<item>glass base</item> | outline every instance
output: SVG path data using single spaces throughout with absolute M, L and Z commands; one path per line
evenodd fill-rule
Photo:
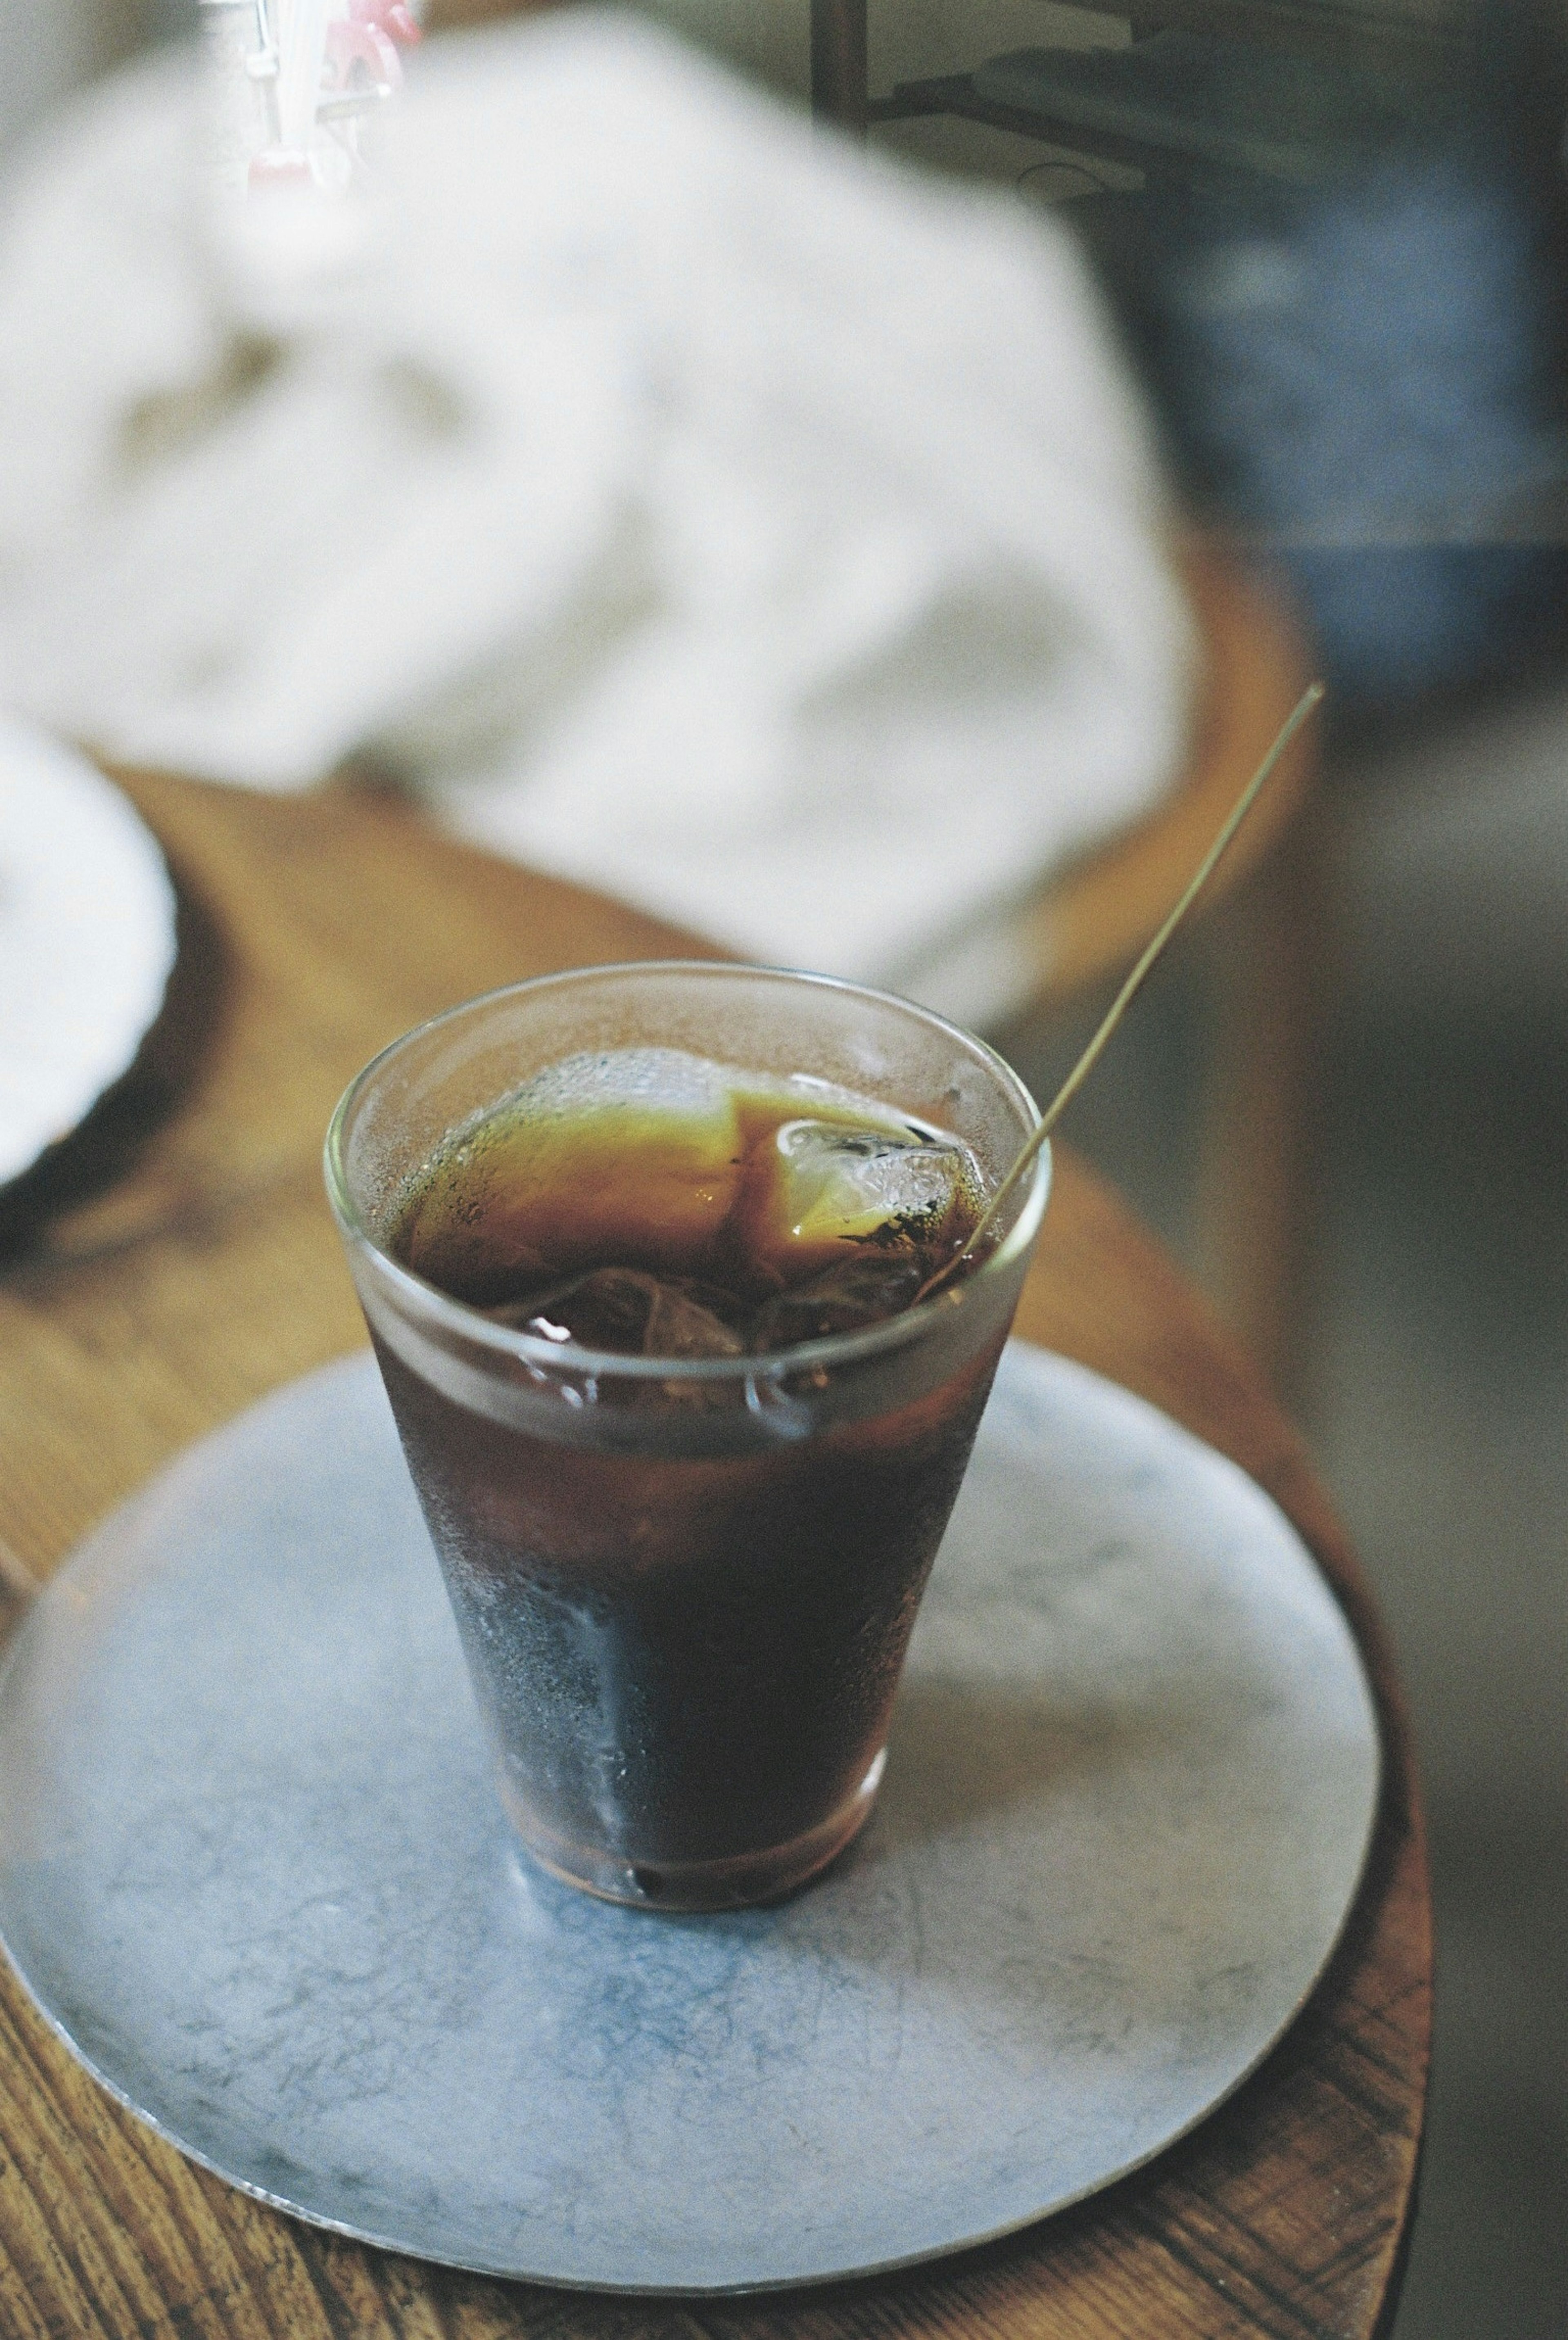
M 502 1800 L 515 1831 L 529 1857 L 560 1880 L 605 1899 L 657 1912 L 693 1913 L 748 1907 L 779 1899 L 797 1889 L 830 1863 L 858 1832 L 870 1812 L 887 1764 L 884 1746 L 852 1796 L 828 1819 L 783 1845 L 712 1861 L 669 1864 L 635 1863 L 606 1849 L 543 1839 L 502 1783 Z

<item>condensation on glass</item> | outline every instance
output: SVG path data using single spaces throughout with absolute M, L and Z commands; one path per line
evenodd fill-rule
M 1038 1118 L 1027 1089 L 983 1044 L 913 1005 L 821 977 L 707 964 L 580 969 L 472 1001 L 394 1044 L 349 1089 L 328 1136 L 328 1187 L 494 1749 L 501 1801 L 526 1849 L 555 1874 L 609 1899 L 670 1910 L 735 1907 L 787 1892 L 833 1859 L 868 1815 L 882 1773 L 888 1718 L 915 1613 L 964 1470 L 1044 1210 L 1049 1165 L 1039 1161 L 989 1252 L 964 1281 L 882 1322 L 768 1353 L 670 1358 L 592 1352 L 501 1324 L 412 1274 L 396 1255 L 402 1200 L 435 1151 L 544 1069 L 588 1051 L 678 1048 L 766 1076 L 822 1079 L 955 1134 L 994 1188 Z

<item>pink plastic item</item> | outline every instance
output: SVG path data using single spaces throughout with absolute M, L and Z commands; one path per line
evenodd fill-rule
M 402 47 L 416 45 L 422 38 L 422 27 L 404 0 L 350 0 L 348 15 L 353 23 L 378 28 Z
M 347 95 L 357 89 L 398 88 L 403 76 L 395 42 L 378 24 L 361 23 L 349 19 L 335 19 L 328 28 L 322 79 L 322 90 Z
M 314 176 L 309 158 L 302 149 L 275 145 L 264 149 L 254 155 L 249 164 L 248 182 L 251 190 L 273 187 L 314 186 Z

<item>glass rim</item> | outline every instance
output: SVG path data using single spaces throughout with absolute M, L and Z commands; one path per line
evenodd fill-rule
M 554 1377 L 748 1383 L 849 1363 L 902 1345 L 952 1317 L 971 1294 L 993 1285 L 1032 1244 L 1043 1217 L 1053 1175 L 1050 1141 L 1040 1147 L 1022 1205 L 1004 1238 L 968 1276 L 930 1298 L 868 1326 L 742 1356 L 663 1359 L 557 1342 L 500 1324 L 400 1263 L 366 1225 L 350 1194 L 342 1151 L 343 1133 L 355 1104 L 378 1073 L 400 1052 L 450 1023 L 504 999 L 605 976 L 675 974 L 715 978 L 765 977 L 842 992 L 912 1015 L 960 1043 L 994 1071 L 1026 1109 L 1025 1137 L 1041 1120 L 1037 1104 L 1020 1076 L 987 1042 L 929 1008 L 895 993 L 840 977 L 787 967 L 719 959 L 660 959 L 600 963 L 521 979 L 470 997 L 408 1029 L 373 1056 L 351 1080 L 333 1110 L 323 1144 L 323 1169 L 328 1198 L 342 1234 L 370 1254 L 393 1290 L 417 1304 L 422 1313 L 466 1342 Z

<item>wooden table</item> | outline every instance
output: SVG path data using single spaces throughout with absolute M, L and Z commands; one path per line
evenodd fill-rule
M 987 2335 L 987 2340 L 1213 2340 L 1241 2334 L 1316 2340 L 1385 2330 L 1411 2214 L 1426 2071 L 1431 1957 L 1426 1870 L 1406 1723 L 1386 1648 L 1360 1574 L 1295 1438 L 1166 1259 L 1079 1165 L 1064 1157 L 1018 1328 L 1139 1390 L 1242 1462 L 1297 1522 L 1345 1602 L 1367 1653 L 1386 1728 L 1388 1786 L 1368 1876 L 1330 1974 L 1283 2044 L 1228 2105 L 1148 2169 L 1023 2236 L 906 2276 L 750 2303 L 652 2304 L 569 2295 L 446 2273 L 338 2239 L 277 2215 L 195 2168 L 117 2107 L 80 2071 L 5 1972 L 0 1975 L 0 2331 L 10 2340 L 343 2340 L 352 2334 L 422 2340 L 585 2335 L 596 2340 L 871 2340 L 871 2335 Z M 343 795 L 286 802 L 149 778 L 131 784 L 184 887 L 184 951 L 169 1010 L 139 1072 L 80 1144 L 12 1211 L 0 1280 L 0 1532 L 13 1576 L 46 1576 L 94 1521 L 181 1448 L 274 1385 L 360 1344 L 364 1335 L 320 1187 L 321 1133 L 340 1088 L 369 1054 L 416 1020 L 484 987 L 571 964 L 691 948 L 640 916 L 442 841 L 392 803 Z

